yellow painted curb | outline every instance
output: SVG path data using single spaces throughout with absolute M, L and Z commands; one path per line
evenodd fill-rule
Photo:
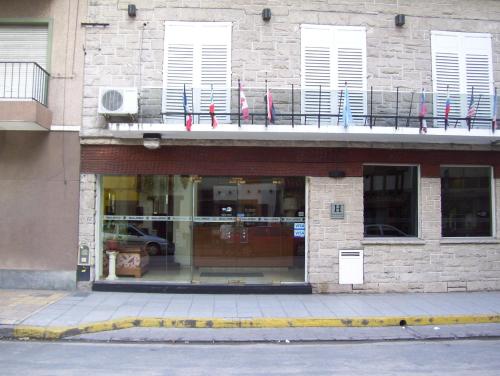
M 13 337 L 19 339 L 24 338 L 54 340 L 76 335 L 136 327 L 153 328 L 275 328 L 336 327 L 373 327 L 437 325 L 500 323 L 500 315 L 449 315 L 447 316 L 407 316 L 337 318 L 265 318 L 243 319 L 226 319 L 220 318 L 210 319 L 154 318 L 127 318 L 77 325 L 79 326 L 58 327 L 18 326 L 13 329 Z

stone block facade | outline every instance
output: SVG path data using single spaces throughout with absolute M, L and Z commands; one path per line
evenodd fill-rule
M 88 6 L 88 22 L 110 23 L 104 27 L 87 27 L 85 46 L 85 80 L 82 136 L 107 137 L 104 118 L 97 116 L 98 89 L 102 86 L 135 86 L 145 92 L 143 107 L 147 114 L 152 104 L 157 105 L 163 81 L 164 21 L 232 22 L 232 86 L 240 79 L 248 86 L 264 87 L 264 81 L 268 79 L 270 87 L 281 87 L 293 84 L 300 85 L 301 61 L 300 24 L 312 24 L 365 27 L 367 35 L 367 84 L 377 91 L 394 91 L 398 86 L 402 90 L 432 90 L 431 48 L 430 33 L 435 30 L 491 33 L 492 39 L 494 80 L 500 81 L 500 29 L 497 21 L 500 17 L 500 3 L 492 0 L 458 0 L 453 3 L 429 0 L 421 2 L 409 1 L 390 1 L 378 2 L 358 0 L 318 1 L 250 1 L 202 0 L 192 3 L 181 1 L 137 1 L 137 18 L 128 17 L 126 7 L 128 3 L 105 0 L 90 0 Z M 406 24 L 402 27 L 395 27 L 394 18 L 396 14 L 406 14 Z M 264 7 L 271 8 L 272 18 L 268 23 L 262 20 L 261 12 Z
M 363 239 L 363 179 L 359 177 L 338 179 L 326 178 L 309 178 L 308 270 L 309 280 L 316 292 L 438 292 L 492 290 L 500 290 L 500 241 L 497 240 L 500 234 L 497 226 L 496 239 L 441 239 L 441 190 L 439 178 L 420 178 L 420 193 L 419 238 L 368 239 Z M 339 250 L 364 249 L 364 283 L 360 285 L 338 285 L 338 259 Z M 339 201 L 345 203 L 346 213 L 345 219 L 330 219 L 330 203 Z M 500 200 L 500 179 L 495 179 L 495 201 Z

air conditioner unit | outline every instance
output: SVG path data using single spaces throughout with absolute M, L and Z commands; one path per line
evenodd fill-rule
M 136 115 L 138 112 L 138 92 L 137 88 L 131 87 L 101 87 L 99 91 L 99 98 L 98 113 L 104 115 L 113 116 Z

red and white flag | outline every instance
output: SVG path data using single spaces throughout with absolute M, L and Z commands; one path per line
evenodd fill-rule
M 209 110 L 211 118 L 211 124 L 213 129 L 215 129 L 217 127 L 218 123 L 217 119 L 215 115 L 215 106 L 213 94 L 213 84 L 211 87 L 211 97 L 210 101 Z
M 244 120 L 249 120 L 249 109 L 246 97 L 240 85 L 240 104 L 241 108 L 242 116 Z

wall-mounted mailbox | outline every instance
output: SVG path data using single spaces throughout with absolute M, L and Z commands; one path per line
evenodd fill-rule
M 84 265 L 89 266 L 90 264 L 90 250 L 87 244 L 81 244 L 79 248 L 78 257 L 78 265 Z

